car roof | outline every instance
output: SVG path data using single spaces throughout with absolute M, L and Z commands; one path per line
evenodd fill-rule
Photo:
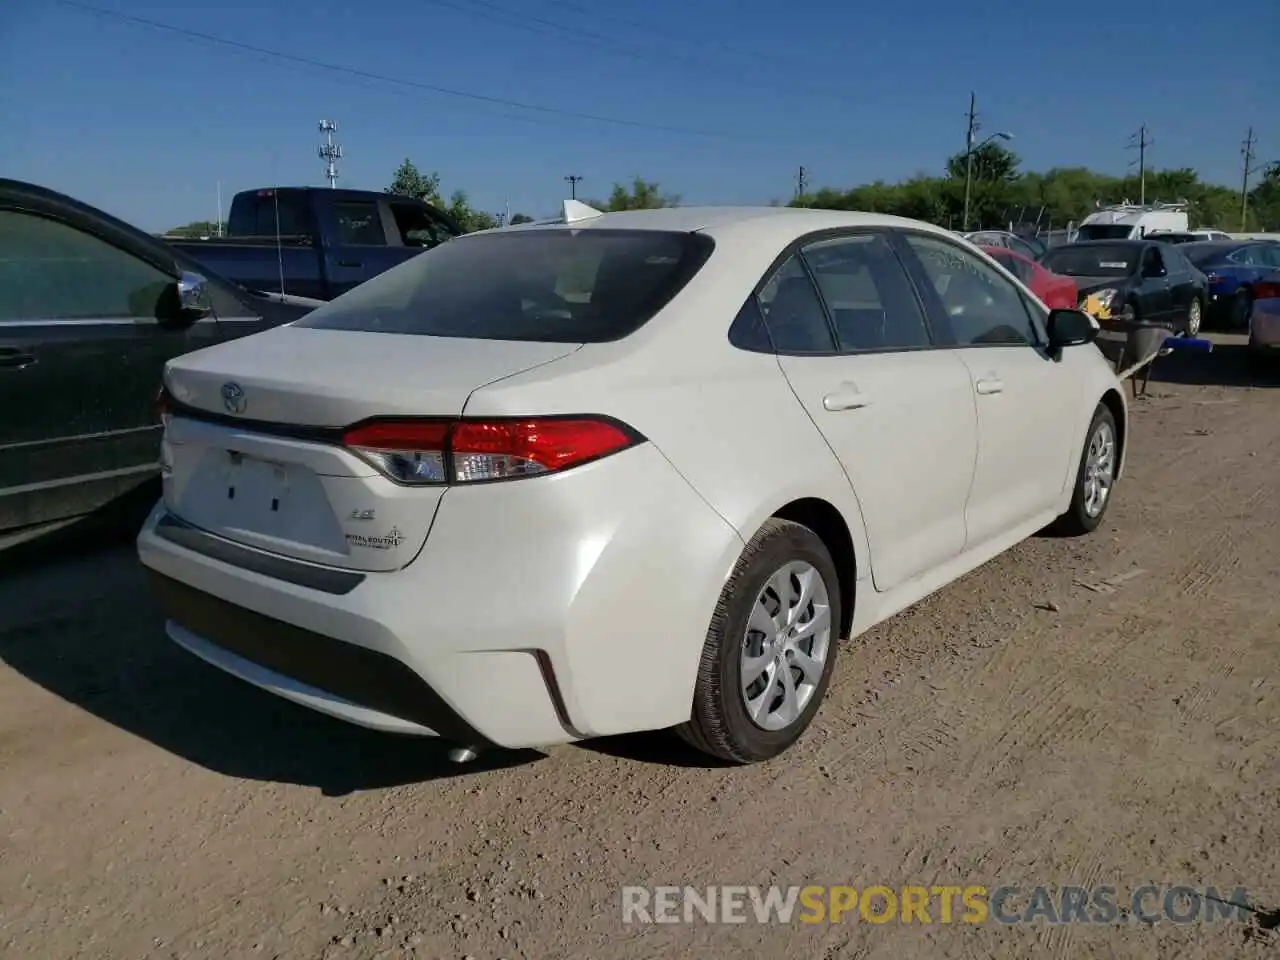
M 1109 247 L 1126 246 L 1136 248 L 1149 246 L 1157 242 L 1153 240 L 1129 238 L 1117 238 L 1113 239 L 1084 240 L 1051 248 L 1049 252 L 1077 247 Z
M 784 244 L 810 233 L 833 229 L 865 227 L 895 227 L 915 229 L 951 237 L 950 231 L 921 221 L 878 213 L 789 207 L 749 206 L 690 206 L 604 213 L 597 216 L 567 224 L 559 221 L 516 225 L 498 229 L 506 232 L 523 231 L 579 229 L 623 229 L 706 233 L 714 238 L 733 236 L 735 240 L 779 241 Z

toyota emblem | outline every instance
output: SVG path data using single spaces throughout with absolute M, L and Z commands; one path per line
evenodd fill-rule
M 247 401 L 244 391 L 240 385 L 234 382 L 227 382 L 221 388 L 221 394 L 225 408 L 232 414 L 243 414 L 247 406 Z

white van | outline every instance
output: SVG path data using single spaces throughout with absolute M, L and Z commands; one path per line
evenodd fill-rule
M 1081 222 L 1074 237 L 1075 241 L 1106 239 L 1139 239 L 1154 233 L 1169 233 L 1184 232 L 1189 229 L 1186 203 L 1157 204 L 1143 206 L 1125 203 L 1103 208 L 1089 215 Z

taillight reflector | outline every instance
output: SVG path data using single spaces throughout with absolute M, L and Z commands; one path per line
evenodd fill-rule
M 1273 281 L 1269 280 L 1267 281 L 1255 282 L 1253 290 L 1253 299 L 1257 300 L 1270 299 L 1280 299 L 1280 280 Z
M 343 443 L 396 482 L 418 484 L 460 483 L 509 479 L 564 470 L 628 448 L 644 439 L 634 431 L 613 419 L 598 417 L 538 417 L 530 418 L 482 420 L 375 420 L 353 427 L 343 436 Z

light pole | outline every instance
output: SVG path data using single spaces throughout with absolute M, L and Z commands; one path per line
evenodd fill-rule
M 975 126 L 971 117 L 967 140 L 966 159 L 966 168 L 962 232 L 968 232 L 972 181 L 973 155 L 985 146 L 997 140 L 1003 140 L 1007 141 L 1013 139 L 1013 134 L 1006 132 L 997 132 L 975 145 L 973 141 Z

